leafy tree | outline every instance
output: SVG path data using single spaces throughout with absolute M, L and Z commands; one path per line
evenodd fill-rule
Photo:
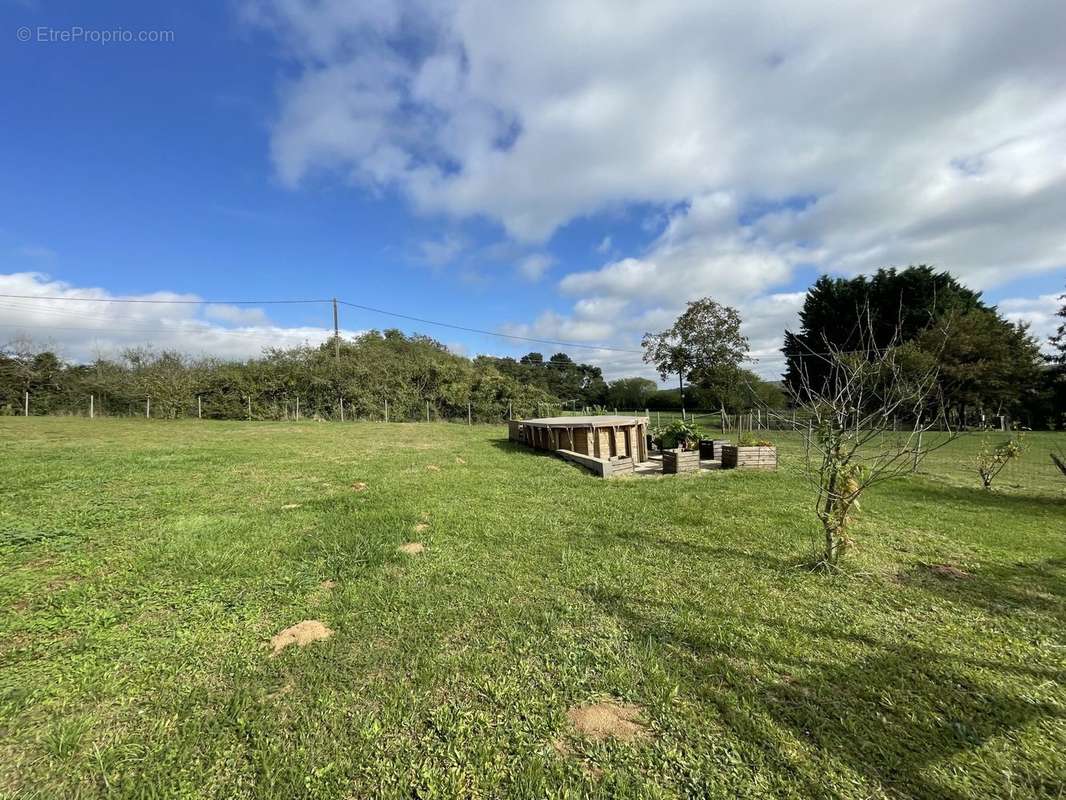
M 674 374 L 678 376 L 682 407 L 684 407 L 684 378 L 688 377 L 691 383 L 707 380 L 724 369 L 736 368 L 746 356 L 748 341 L 740 332 L 741 320 L 738 310 L 719 303 L 710 298 L 702 298 L 689 303 L 686 309 L 670 329 L 657 333 L 646 333 L 642 341 L 645 362 L 655 366 L 664 381 Z
M 657 390 L 657 384 L 650 379 L 639 377 L 628 377 L 614 380 L 608 385 L 607 398 L 607 404 L 612 407 L 629 410 L 639 410 L 647 407 L 648 400 Z
M 1057 332 L 1048 340 L 1057 351 L 1057 353 L 1051 356 L 1049 360 L 1053 363 L 1060 365 L 1064 369 L 1066 369 L 1066 293 L 1058 298 L 1064 302 L 1062 306 L 1057 313 L 1057 316 L 1063 319 L 1063 323 L 1059 325 Z
M 939 381 L 943 397 L 961 423 L 966 424 L 975 413 L 997 416 L 1017 408 L 1023 399 L 1037 390 L 1040 381 L 1041 357 L 1038 342 L 1029 334 L 1027 325 L 1010 323 L 990 309 L 977 309 L 966 312 L 946 315 L 936 328 L 927 329 L 915 341 L 917 348 L 927 354 L 927 360 L 940 359 Z
M 979 294 L 965 287 L 947 272 L 937 272 L 925 264 L 904 269 L 880 269 L 872 277 L 836 278 L 823 275 L 809 288 L 800 315 L 800 331 L 786 332 L 783 351 L 787 358 L 785 381 L 794 391 L 806 379 L 820 386 L 830 365 L 816 355 L 831 349 L 847 351 L 859 349 L 864 337 L 873 336 L 873 346 L 884 347 L 891 341 L 902 343 L 911 341 L 925 331 L 935 319 L 950 311 L 963 312 L 983 307 Z
M 866 339 L 872 347 L 885 348 L 890 341 L 901 347 L 900 359 L 925 372 L 930 366 L 930 359 L 938 359 L 940 387 L 948 403 L 962 419 L 979 413 L 1001 414 L 1020 410 L 1034 395 L 1040 382 L 1036 344 L 1024 328 L 1010 323 L 981 301 L 980 293 L 969 290 L 948 273 L 923 265 L 902 269 L 880 269 L 873 277 L 859 276 L 850 279 L 821 276 L 808 291 L 800 317 L 800 332 L 786 332 L 783 350 L 788 360 L 785 382 L 793 393 L 806 384 L 823 385 L 833 366 L 822 354 L 828 351 L 846 352 L 863 349 Z

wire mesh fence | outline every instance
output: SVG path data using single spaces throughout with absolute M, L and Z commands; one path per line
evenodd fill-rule
M 343 423 L 375 422 L 404 423 L 504 424 L 510 418 L 612 414 L 648 417 L 653 429 L 681 419 L 708 433 L 735 439 L 749 432 L 772 442 L 779 450 L 783 467 L 801 467 L 809 451 L 810 421 L 799 412 L 758 410 L 734 414 L 703 410 L 697 411 L 599 408 L 580 409 L 545 403 L 532 407 L 518 407 L 513 403 L 460 403 L 445 405 L 430 402 L 397 404 L 383 398 L 380 402 L 353 404 L 341 397 L 328 402 L 321 398 L 242 396 L 199 396 L 186 403 L 161 405 L 148 398 L 118 402 L 90 395 L 82 408 L 50 410 L 45 415 L 33 407 L 31 396 L 18 412 L 31 416 L 132 417 L 152 420 L 179 419 L 277 421 L 281 422 L 312 421 Z M 1066 496 L 1066 478 L 1050 456 L 1066 457 L 1066 432 L 1025 432 L 1021 455 L 1007 464 L 996 480 L 996 488 Z M 962 485 L 980 486 L 976 465 L 981 448 L 998 444 L 1011 436 L 1010 432 L 968 431 L 954 437 L 936 431 L 926 433 L 917 472 Z M 901 422 L 899 435 L 905 435 L 905 426 Z

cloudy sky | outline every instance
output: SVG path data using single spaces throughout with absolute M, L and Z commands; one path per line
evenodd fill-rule
M 333 317 L 326 303 L 268 304 L 248 301 L 342 298 L 356 304 L 498 333 L 588 345 L 565 348 L 616 375 L 640 373 L 639 335 L 668 325 L 688 300 L 705 294 L 739 307 L 763 374 L 779 373 L 781 334 L 794 321 L 806 287 L 820 273 L 851 275 L 885 266 L 927 262 L 950 271 L 1045 337 L 1066 277 L 1066 6 L 1061 0 L 876 2 L 581 2 L 250 0 L 225 4 L 94 3 L 81 10 L 40 0 L 1 4 L 0 93 L 0 295 L 0 325 L 0 340 L 26 334 L 80 360 L 136 342 L 232 356 L 324 337 Z M 391 326 L 432 334 L 460 352 L 514 354 L 556 347 L 430 325 L 345 306 L 341 324 L 347 332 Z M 162 31 L 167 41 L 138 41 L 142 31 Z M 163 301 L 143 304 L 100 302 L 125 297 Z

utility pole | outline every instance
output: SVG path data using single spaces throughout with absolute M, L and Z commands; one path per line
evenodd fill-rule
M 332 298 L 333 312 L 334 333 L 335 355 L 335 360 L 339 363 L 340 355 L 339 322 L 337 298 Z

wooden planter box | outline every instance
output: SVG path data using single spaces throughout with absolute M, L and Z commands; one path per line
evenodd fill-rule
M 701 439 L 699 442 L 699 452 L 701 460 L 711 460 L 720 461 L 722 457 L 722 450 L 723 446 L 731 444 L 730 440 L 719 440 Z
M 699 453 L 697 450 L 687 451 L 676 449 L 674 450 L 663 450 L 663 474 L 676 474 L 684 472 L 698 471 L 699 467 Z
M 777 466 L 777 448 L 770 446 L 756 446 L 746 447 L 730 445 L 725 445 L 722 449 L 722 468 L 738 468 L 776 470 Z

